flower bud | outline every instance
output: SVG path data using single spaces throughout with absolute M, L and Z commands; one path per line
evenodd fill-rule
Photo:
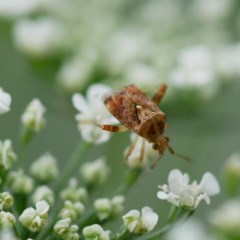
M 88 162 L 82 165 L 81 169 L 81 173 L 85 181 L 89 184 L 94 185 L 98 185 L 104 183 L 106 180 L 110 170 L 106 163 L 106 161 L 104 158 L 100 158 L 96 160 L 91 162 Z
M 85 202 L 87 198 L 87 193 L 86 189 L 82 187 L 78 187 L 77 184 L 78 186 L 77 180 L 75 178 L 71 178 L 73 179 L 70 179 L 68 187 L 61 191 L 60 195 L 62 200 L 70 200 L 72 202 Z
M 0 229 L 11 228 L 12 228 L 16 221 L 16 220 L 13 214 L 9 212 L 1 211 L 0 212 Z
M 158 221 L 158 215 L 149 207 L 143 207 L 141 213 L 137 210 L 132 210 L 123 216 L 123 220 L 124 224 L 129 231 L 133 233 L 140 234 L 144 233 L 149 232 L 154 228 Z
M 112 208 L 111 201 L 109 199 L 105 198 L 100 198 L 102 199 L 98 199 L 94 201 L 94 207 L 100 220 L 104 220 L 110 217 L 110 216 L 112 212 Z
M 108 231 L 104 231 L 104 230 L 101 226 L 97 224 L 93 224 L 93 225 L 85 227 L 83 230 L 83 235 L 85 240 L 91 240 L 95 239 L 102 240 L 110 240 L 110 232 Z
M 40 201 L 36 203 L 36 209 L 32 208 L 28 208 L 25 210 L 23 212 L 19 218 L 19 220 L 23 226 L 27 228 L 29 231 L 33 232 L 37 232 L 43 229 L 45 226 L 47 222 L 48 216 L 49 206 L 47 202 L 45 201 Z
M 35 203 L 39 201 L 44 200 L 51 206 L 54 204 L 54 194 L 53 192 L 48 186 L 44 185 L 42 186 L 40 186 L 36 188 L 32 196 L 32 198 L 31 198 L 33 203 Z
M 56 178 L 59 174 L 59 172 L 56 159 L 49 153 L 45 153 L 45 154 L 41 156 L 38 160 L 34 161 L 32 165 L 30 170 L 34 177 L 41 181 L 46 182 L 50 181 Z
M 64 207 L 61 209 L 60 214 L 61 218 L 71 218 L 72 221 L 76 220 L 82 216 L 84 212 L 85 208 L 83 204 L 81 202 L 77 202 L 73 203 L 70 201 L 65 201 L 64 203 Z
M 3 166 L 3 168 L 7 170 L 11 168 L 14 162 L 16 161 L 17 157 L 12 148 L 12 145 L 11 140 L 5 140 L 4 142 L 0 141 L 0 167 Z
M 12 191 L 16 193 L 27 194 L 31 192 L 33 188 L 34 184 L 33 179 L 28 176 L 24 173 L 22 169 L 18 169 L 20 170 L 10 172 L 7 178 L 7 183 L 12 190 Z
M 77 225 L 70 225 L 71 221 L 71 219 L 70 218 L 66 218 L 58 221 L 57 222 L 54 226 L 54 230 L 55 232 L 61 239 L 66 240 L 79 240 L 80 238 L 79 234 L 78 233 L 78 229 L 79 229 Z
M 39 132 L 45 125 L 46 121 L 44 117 L 44 114 L 46 110 L 44 106 L 42 104 L 39 99 L 33 99 L 28 105 L 23 114 L 21 118 L 23 124 L 25 128 L 30 130 L 34 132 Z
M 7 192 L 2 192 L 4 193 L 0 193 L 0 211 L 4 210 L 12 206 L 14 202 L 14 200 L 11 194 Z

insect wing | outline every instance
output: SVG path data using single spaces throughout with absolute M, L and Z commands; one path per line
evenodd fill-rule
M 124 88 L 125 93 L 132 101 L 135 105 L 138 105 L 144 108 L 152 111 L 155 112 L 159 111 L 159 109 L 157 105 L 144 94 L 146 93 L 143 92 L 135 86 L 133 85 L 129 85 Z
M 130 129 L 135 130 L 133 131 L 137 130 L 138 124 L 139 126 L 139 121 L 138 116 L 136 110 L 136 105 L 130 97 L 126 94 L 125 90 L 122 90 L 122 91 L 114 93 L 110 96 L 106 98 L 104 102 L 109 111 L 111 112 L 113 116 L 117 118 L 121 123 Z

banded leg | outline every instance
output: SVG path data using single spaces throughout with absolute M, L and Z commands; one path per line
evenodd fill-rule
M 162 99 L 166 91 L 167 87 L 167 86 L 166 84 L 162 84 L 159 89 L 156 93 L 152 98 L 152 101 L 156 103 L 158 105 Z
M 97 124 L 97 126 L 101 128 L 103 130 L 111 132 L 124 132 L 129 130 L 128 128 L 123 125 L 109 125 L 105 124 L 101 125 Z

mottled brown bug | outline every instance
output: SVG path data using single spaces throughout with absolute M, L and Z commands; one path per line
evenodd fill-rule
M 163 83 L 151 100 L 139 89 L 135 85 L 130 85 L 125 87 L 121 90 L 114 93 L 106 98 L 104 102 L 106 106 L 113 116 L 117 118 L 123 125 L 119 126 L 109 125 L 101 125 L 100 127 L 104 130 L 114 132 L 120 132 L 125 131 L 129 129 L 148 141 L 148 142 L 153 144 L 152 147 L 153 149 L 158 151 L 161 156 L 167 148 L 171 154 L 175 154 L 173 150 L 169 145 L 169 138 L 163 135 L 166 124 L 166 114 L 159 109 L 158 105 L 166 92 L 167 86 Z

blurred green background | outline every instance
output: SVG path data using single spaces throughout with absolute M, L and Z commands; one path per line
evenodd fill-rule
M 229 155 L 236 151 L 240 151 L 240 112 L 239 108 L 240 98 L 240 79 L 236 76 L 231 81 L 227 81 L 223 84 L 214 97 L 200 104 L 196 104 L 189 111 L 185 101 L 180 101 L 180 105 L 168 104 L 164 102 L 161 108 L 167 115 L 169 127 L 166 131 L 166 135 L 170 137 L 171 145 L 176 152 L 186 155 L 192 159 L 190 164 L 166 152 L 163 158 L 156 168 L 139 181 L 127 195 L 126 209 L 137 208 L 148 205 L 154 208 L 160 214 L 160 225 L 166 217 L 168 203 L 162 202 L 155 197 L 159 186 L 167 182 L 167 175 L 171 169 L 177 168 L 190 174 L 192 180 L 200 180 L 202 175 L 207 171 L 213 172 L 221 180 L 223 163 Z M 55 84 L 56 73 L 62 61 L 61 56 L 38 59 L 30 58 L 17 50 L 13 42 L 12 33 L 12 21 L 0 20 L 0 86 L 12 95 L 12 103 L 11 112 L 0 117 L 0 140 L 11 139 L 17 153 L 20 148 L 19 134 L 20 124 L 20 117 L 26 105 L 34 98 L 39 98 L 47 108 L 47 126 L 32 142 L 28 156 L 33 161 L 46 151 L 53 153 L 57 158 L 61 167 L 66 163 L 75 147 L 81 140 L 74 117 L 76 113 L 71 103 L 71 98 L 69 94 L 64 94 Z M 124 177 L 126 167 L 123 162 L 123 152 L 129 141 L 129 133 L 114 134 L 108 143 L 94 147 L 92 151 L 85 156 L 84 161 L 93 160 L 105 154 L 112 170 L 108 184 L 99 189 L 99 196 L 103 196 L 112 191 L 119 185 Z M 197 216 L 203 216 L 208 207 L 202 204 L 197 211 Z M 220 202 L 225 197 L 223 192 L 213 199 L 213 206 Z M 129 10 L 139 3 L 133 1 L 132 6 L 126 6 Z M 93 81 L 102 81 L 97 76 Z M 119 80 L 114 80 L 113 86 Z M 80 174 L 76 170 L 76 175 Z

